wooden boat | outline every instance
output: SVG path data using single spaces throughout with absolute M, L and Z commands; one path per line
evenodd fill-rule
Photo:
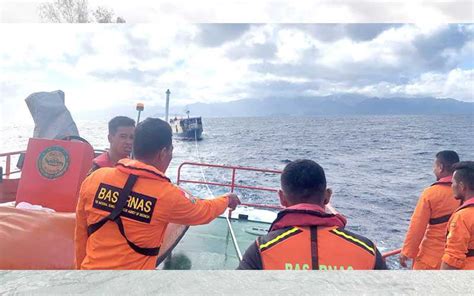
M 179 118 L 175 117 L 174 119 L 170 119 L 169 123 L 172 129 L 174 136 L 181 139 L 194 140 L 202 140 L 203 126 L 201 117 L 189 117 L 189 110 L 187 118 Z

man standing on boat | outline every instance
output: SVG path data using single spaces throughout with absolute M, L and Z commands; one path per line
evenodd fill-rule
M 116 116 L 108 122 L 108 140 L 110 144 L 109 150 L 103 153 L 94 159 L 90 173 L 100 168 L 107 167 L 112 167 L 121 159 L 129 157 L 132 150 L 135 126 L 135 121 L 129 117 L 123 116 Z
M 452 186 L 453 191 L 456 199 L 461 200 L 462 204 L 453 214 L 448 223 L 448 232 L 446 246 L 442 260 L 441 269 L 453 269 L 474 270 L 474 161 L 465 161 L 454 165 L 454 172 Z
M 81 187 L 76 213 L 75 245 L 76 267 L 80 269 L 154 269 L 167 225 L 171 223 L 186 225 L 207 224 L 224 212 L 227 207 L 234 209 L 240 202 L 237 196 L 231 193 L 209 200 L 194 199 L 174 184 L 164 175 L 172 158 L 172 132 L 169 124 L 160 119 L 148 118 L 136 127 L 134 142 L 134 154 L 136 159 L 122 159 L 112 168 L 105 168 L 96 171 L 86 178 Z
M 454 197 L 451 187 L 453 170 L 453 165 L 459 161 L 459 157 L 456 151 L 446 151 L 437 152 L 433 167 L 433 172 L 436 177 L 437 181 L 429 187 L 424 190 L 420 197 L 413 214 L 409 226 L 399 259 L 401 266 L 407 267 L 407 261 L 413 259 L 413 269 L 422 270 L 439 269 L 441 264 L 441 259 L 446 241 L 446 235 L 447 223 L 451 215 L 460 204 Z
M 329 202 L 332 193 L 331 189 L 326 188 L 326 180 L 323 168 L 313 161 L 309 160 L 296 160 L 286 166 L 281 176 L 281 188 L 278 192 L 281 204 L 287 208 L 280 212 L 270 228 L 269 233 L 260 237 L 248 248 L 238 269 L 293 270 L 356 270 L 387 269 L 383 259 L 373 242 L 366 238 L 344 229 L 347 220 L 342 215 L 326 213 L 324 208 Z

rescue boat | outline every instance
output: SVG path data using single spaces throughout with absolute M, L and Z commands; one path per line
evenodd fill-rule
M 0 243 L 0 269 L 74 269 L 74 235 L 75 215 L 74 211 L 80 183 L 86 176 L 86 168 L 91 167 L 93 156 L 90 144 L 60 140 L 36 139 L 32 138 L 29 143 L 22 169 L 12 170 L 12 162 L 19 159 L 25 151 L 18 151 L 0 154 L 5 161 L 5 172 L 2 173 L 0 181 L 0 232 L 6 236 Z M 172 269 L 235 269 L 241 256 L 240 248 L 248 246 L 257 236 L 265 233 L 276 216 L 277 206 L 244 204 L 234 211 L 222 215 L 210 224 L 189 228 L 185 225 L 170 224 L 167 229 L 157 262 L 157 266 L 169 257 L 163 268 Z M 182 179 L 181 167 L 193 165 L 211 166 L 229 169 L 234 171 L 243 170 L 270 172 L 269 170 L 190 163 L 184 163 L 179 167 L 177 184 L 198 183 L 198 181 Z M 250 188 L 252 187 L 233 183 L 227 184 L 214 184 L 209 185 L 231 187 L 232 191 L 237 188 Z M 81 165 L 78 175 L 67 169 Z M 80 149 L 88 155 L 86 159 L 78 157 Z M 30 208 L 17 207 L 23 203 L 34 205 Z M 35 210 L 34 207 L 41 207 L 47 210 Z M 71 162 L 66 164 L 68 157 Z
M 80 186 L 92 164 L 95 149 L 85 140 L 77 135 L 61 136 L 61 139 L 39 138 L 38 132 L 66 127 L 71 131 L 77 130 L 74 125 L 49 120 L 43 121 L 47 129 L 36 127 L 34 137 L 30 139 L 26 151 L 14 151 L 0 154 L 0 254 L 0 269 L 74 269 L 74 243 L 75 209 Z M 275 197 L 275 202 L 267 204 L 244 203 L 234 211 L 226 212 L 209 224 L 190 227 L 186 225 L 171 224 L 167 227 L 157 260 L 157 267 L 161 269 L 235 269 L 242 257 L 242 253 L 258 236 L 266 233 L 281 207 L 277 204 Z M 266 178 L 270 174 L 278 178 L 281 171 L 247 167 L 185 162 L 178 167 L 176 184 L 180 186 L 206 186 L 211 194 L 209 187 L 222 188 L 226 191 L 243 190 L 275 193 L 277 188 L 249 185 L 242 179 L 238 179 L 242 171 L 265 174 Z M 232 174 L 230 180 L 211 181 L 197 180 L 185 174 L 184 168 L 194 167 L 226 170 Z M 59 105 L 64 105 L 64 93 L 58 92 L 52 96 L 59 101 Z M 35 98 L 41 97 L 40 103 L 45 101 L 45 93 L 37 93 Z M 384 254 L 385 257 L 397 254 L 399 250 Z M 327 206 L 327 212 L 336 212 L 331 206 Z M 32 104 L 30 111 L 38 107 Z M 47 105 L 51 108 L 51 101 Z
M 40 204 L 39 200 L 26 198 L 18 194 L 21 190 L 22 180 L 29 173 L 9 169 L 13 158 L 18 158 L 21 151 L 0 154 L 0 157 L 6 158 L 7 165 L 0 184 L 0 233 L 7 235 L 0 243 L 0 269 L 74 269 L 74 234 L 75 214 L 72 207 L 67 211 L 45 212 L 14 207 L 22 201 L 28 201 L 35 204 Z M 242 253 L 260 235 L 266 234 L 281 207 L 275 204 L 264 204 L 244 203 L 234 211 L 226 212 L 209 224 L 189 227 L 185 225 L 170 224 L 167 229 L 157 262 L 157 269 L 186 269 L 209 270 L 235 269 L 242 257 Z M 196 184 L 226 188 L 233 192 L 237 189 L 277 192 L 277 188 L 249 186 L 242 182 L 237 182 L 238 172 L 247 171 L 277 175 L 282 172 L 273 170 L 234 166 L 184 162 L 178 168 L 176 184 L 186 187 L 186 184 Z M 227 182 L 212 182 L 188 179 L 182 174 L 183 168 L 191 166 L 231 170 L 233 178 Z M 382 254 L 386 257 L 398 254 L 399 250 Z M 42 204 L 51 207 L 56 207 L 48 200 Z M 337 211 L 329 205 L 326 210 L 332 213 Z M 69 204 L 73 201 L 77 195 L 70 195 Z M 47 191 L 52 193 L 51 186 L 46 185 Z M 31 158 L 27 152 L 27 161 Z

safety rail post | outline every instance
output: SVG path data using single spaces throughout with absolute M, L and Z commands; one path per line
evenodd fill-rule
M 6 174 L 5 172 L 6 177 L 9 177 L 10 173 L 10 169 L 11 161 L 9 153 L 7 156 L 6 154 Z
M 226 220 L 230 234 L 231 234 L 234 246 L 235 249 L 240 263 L 241 260 L 242 262 L 242 257 L 240 249 L 238 245 L 237 240 L 234 233 L 231 223 L 232 213 L 232 209 L 229 208 L 228 210 L 228 214 Z M 234 190 L 235 182 L 235 176 L 236 170 L 234 167 L 232 170 L 231 193 L 232 192 L 233 194 Z
M 12 159 L 11 157 L 15 155 L 19 155 L 25 152 L 26 151 L 13 151 L 15 152 L 0 153 L 0 157 L 1 159 L 5 158 L 5 166 L 2 175 L 3 176 L 8 179 L 10 178 L 10 176 L 16 173 L 20 173 L 22 171 L 20 170 L 13 170 L 12 172 L 11 165 Z
M 235 184 L 235 176 L 236 170 L 234 167 L 232 170 L 232 177 L 231 188 L 231 192 L 234 192 Z
M 177 180 L 177 185 L 181 184 L 180 183 L 181 168 L 183 164 L 182 164 L 178 167 Z

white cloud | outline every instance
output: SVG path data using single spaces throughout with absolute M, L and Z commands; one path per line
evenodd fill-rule
M 312 39 L 306 34 L 301 31 L 292 29 L 282 29 L 278 34 L 278 39 L 277 43 L 278 47 L 277 55 L 280 63 L 293 63 L 299 61 L 301 57 L 302 52 L 311 47 L 313 43 Z
M 425 73 L 417 80 L 404 86 L 405 92 L 412 95 L 424 95 L 438 97 L 444 97 L 459 98 L 463 100 L 474 102 L 474 70 L 468 70 L 454 69 L 447 73 Z
M 164 90 L 171 88 L 173 104 L 188 104 L 193 102 L 226 101 L 265 95 L 275 96 L 324 95 L 340 92 L 353 92 L 375 96 L 423 96 L 450 97 L 473 102 L 473 86 L 472 60 L 474 45 L 471 25 L 458 27 L 443 25 L 404 25 L 387 28 L 372 39 L 354 40 L 349 33 L 335 40 L 321 41 L 297 26 L 271 25 L 250 26 L 243 34 L 239 34 L 219 46 L 203 47 L 197 40 L 200 33 L 199 26 L 190 24 L 171 26 L 157 24 L 127 25 L 121 26 L 36 24 L 32 25 L 0 25 L 0 36 L 2 43 L 0 50 L 0 101 L 2 106 L 14 110 L 25 110 L 24 98 L 33 92 L 61 89 L 65 91 L 68 106 L 80 111 L 95 110 L 120 105 L 130 105 L 141 99 L 152 105 L 162 105 Z M 257 45 L 264 49 L 275 49 L 275 54 L 264 55 L 260 52 L 249 50 L 243 54 L 232 56 L 227 53 L 233 49 L 251 49 Z M 420 49 L 420 43 L 427 42 L 425 47 L 436 46 L 426 57 Z M 279 89 L 263 88 L 273 83 L 279 84 Z M 457 34 L 455 39 L 444 38 L 453 32 Z M 263 65 L 258 71 L 254 65 Z
M 426 97 L 449 98 L 453 98 L 467 101 L 474 102 L 474 70 L 464 70 L 456 68 L 447 73 L 438 73 L 432 72 L 424 73 L 415 79 L 406 84 L 398 84 L 383 82 L 368 85 L 361 87 L 352 87 L 347 85 L 339 86 L 345 88 L 349 92 L 370 96 L 379 97 Z M 327 94 L 333 91 L 332 84 L 321 89 L 321 93 Z

